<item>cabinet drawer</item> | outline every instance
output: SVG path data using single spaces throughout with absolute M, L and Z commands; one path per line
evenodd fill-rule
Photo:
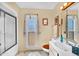
M 49 54 L 53 54 L 51 55 L 56 56 L 58 55 L 57 51 L 53 48 L 50 48 L 49 50 Z
M 51 50 L 49 50 L 49 56 L 55 56 Z

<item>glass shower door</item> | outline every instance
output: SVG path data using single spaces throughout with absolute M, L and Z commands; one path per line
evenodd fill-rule
M 1 55 L 5 52 L 9 50 L 11 48 L 17 44 L 17 21 L 16 17 L 8 13 L 1 9 L 0 10 L 0 55 Z
M 5 48 L 6 50 L 10 48 L 14 45 L 16 44 L 16 38 L 15 35 L 16 37 L 15 30 L 15 18 L 10 16 L 11 15 L 5 14 Z
M 0 11 L 0 54 L 4 52 L 5 51 L 4 46 L 4 40 L 5 42 L 4 37 L 4 12 Z

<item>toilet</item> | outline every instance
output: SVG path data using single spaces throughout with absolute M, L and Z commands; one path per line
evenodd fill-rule
M 48 53 L 49 53 L 49 44 L 46 44 L 42 46 L 42 50 Z

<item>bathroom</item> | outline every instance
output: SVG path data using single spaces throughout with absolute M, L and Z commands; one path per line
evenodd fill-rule
M 78 34 L 79 36 L 78 29 L 78 23 L 79 25 L 78 20 L 79 22 L 78 17 L 79 10 L 78 7 L 79 3 L 75 2 L 70 2 L 70 4 L 65 2 L 2 2 L 4 3 L 0 3 L 0 9 L 1 17 L 0 15 L 1 22 L 0 20 L 1 25 L 0 26 L 2 26 L 4 26 L 0 28 L 0 33 L 2 29 L 4 33 L 0 39 L 2 39 L 3 36 L 3 41 L 0 41 L 0 55 L 5 56 L 3 55 L 8 56 L 6 55 L 11 56 L 77 56 L 77 54 L 79 54 L 79 53 L 73 54 L 75 53 L 73 52 L 72 54 L 72 47 L 70 46 L 75 46 L 75 44 L 78 48 L 79 51 L 78 43 L 79 45 Z M 57 48 L 56 45 L 53 44 L 57 49 L 61 48 L 63 45 L 67 47 L 67 51 L 65 51 L 61 52 L 65 54 L 60 54 L 58 49 L 58 51 L 58 52 L 49 53 L 54 49 L 51 49 L 52 43 L 54 43 L 55 40 L 56 44 L 60 44 L 59 48 L 58 46 Z M 13 40 L 9 41 L 11 45 L 11 43 L 13 43 L 12 47 L 9 49 L 5 49 L 7 48 L 6 44 L 8 44 L 6 35 L 9 35 L 5 33 L 7 32 L 11 32 L 10 31 L 12 32 L 9 34 L 12 34 Z M 9 22 L 6 23 L 6 19 L 8 18 L 4 15 L 6 15 L 6 13 L 11 15 L 16 19 L 12 19 L 13 22 L 15 23 L 10 23 L 14 25 L 10 27 L 10 26 L 5 25 L 5 24 L 9 23 L 8 24 L 10 25 Z M 76 21 L 70 20 L 72 21 L 68 22 L 68 19 L 76 19 Z M 44 46 L 47 45 L 46 47 L 49 49 L 45 49 Z M 5 18 L 4 20 L 3 20 L 1 19 Z M 12 38 L 10 36 L 8 38 Z M 6 43 L 2 43 L 4 42 L 6 41 Z M 61 7 L 64 6 L 63 8 Z M 10 19 L 12 18 L 11 16 Z M 15 40 L 14 42 L 12 41 Z M 30 22 L 29 20 L 30 18 Z M 2 24 L 3 21 L 3 25 Z M 13 27 L 13 31 L 12 29 Z M 2 52 L 1 50 L 2 48 Z M 4 48 L 4 52 L 3 50 Z M 63 49 L 59 49 L 61 50 Z M 34 20 L 36 21 L 33 21 Z M 72 26 L 69 26 L 70 25 Z M 13 32 L 14 31 L 16 32 Z M 13 35 L 14 34 L 16 35 Z M 4 46 L 1 46 L 2 45 Z

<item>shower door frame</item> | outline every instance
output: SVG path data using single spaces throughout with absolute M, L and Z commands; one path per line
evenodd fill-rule
M 0 53 L 0 55 L 1 55 L 13 47 L 17 44 L 17 18 L 9 13 L 0 8 L 0 12 L 3 12 L 4 14 L 3 18 L 4 16 L 4 52 Z M 10 47 L 7 49 L 5 49 L 5 14 L 6 14 L 14 18 L 15 18 L 15 44 L 14 44 Z

